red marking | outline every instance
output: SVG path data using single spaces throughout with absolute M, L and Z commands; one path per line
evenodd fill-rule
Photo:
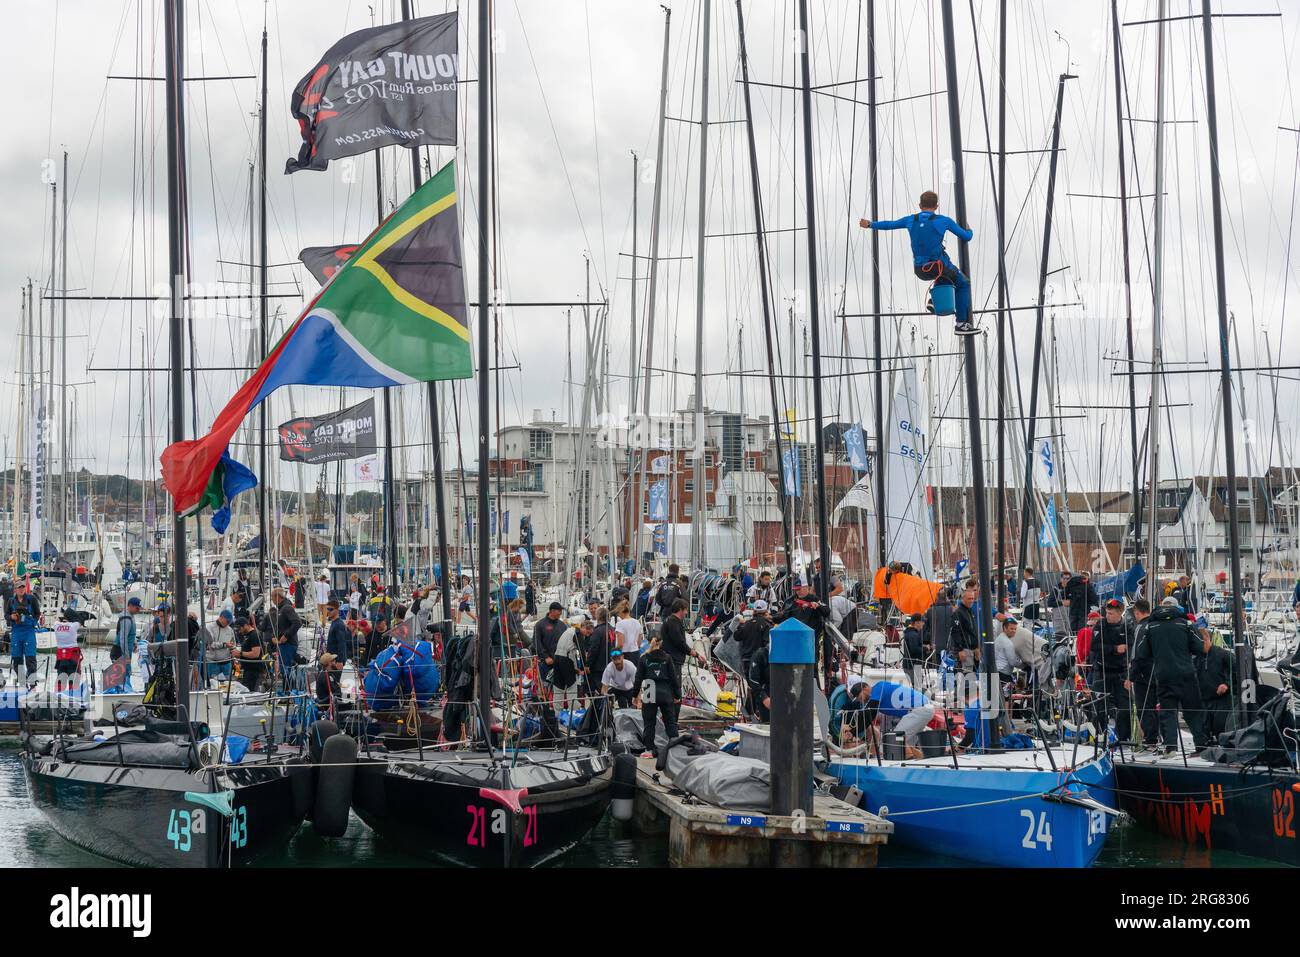
M 481 788 L 479 792 L 481 797 L 491 799 L 517 813 L 522 813 L 523 811 L 520 801 L 528 792 L 526 788 L 518 789 L 503 789 Z

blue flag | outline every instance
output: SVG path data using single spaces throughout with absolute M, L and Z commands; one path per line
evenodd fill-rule
M 1057 526 L 1054 499 L 1049 499 L 1039 537 L 1039 545 L 1043 547 L 1051 547 L 1057 543 Z
M 649 520 L 660 522 L 667 520 L 668 479 L 663 479 L 649 486 Z
M 800 494 L 801 481 L 799 455 L 797 447 L 787 445 L 782 454 L 783 478 L 786 495 L 794 495 Z
M 205 495 L 204 501 L 214 492 L 213 485 L 220 481 L 220 506 L 214 509 L 211 520 L 212 527 L 217 534 L 223 534 L 227 531 L 231 518 L 231 502 L 236 495 L 256 487 L 258 483 L 257 477 L 250 469 L 230 457 L 229 452 L 224 450 Z
M 655 526 L 652 535 L 652 543 L 654 552 L 661 555 L 667 555 L 667 528 L 665 524 L 660 524 Z
M 531 578 L 531 561 L 527 548 L 520 547 L 517 552 L 520 557 L 523 573 L 526 578 Z
M 869 463 L 866 450 L 864 433 L 861 424 L 855 422 L 844 434 L 844 440 L 850 466 L 856 472 L 869 472 Z

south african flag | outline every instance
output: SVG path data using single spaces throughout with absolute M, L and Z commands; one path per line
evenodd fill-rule
M 343 386 L 373 388 L 439 380 L 470 378 L 473 374 L 456 200 L 454 164 L 448 163 L 375 230 L 322 289 L 275 346 L 260 367 L 226 405 L 205 437 L 171 444 L 161 454 L 162 476 L 178 514 L 194 514 L 214 497 L 205 494 L 222 464 L 228 443 L 246 415 L 273 391 L 287 385 Z

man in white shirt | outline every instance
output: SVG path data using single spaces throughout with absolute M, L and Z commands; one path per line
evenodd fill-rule
M 626 655 L 619 649 L 615 648 L 610 651 L 610 662 L 606 667 L 601 678 L 601 693 L 607 695 L 612 694 L 619 709 L 632 707 L 633 691 L 637 667 L 627 660 Z
M 634 617 L 628 605 L 623 604 L 620 619 L 614 628 L 620 638 L 620 644 L 619 649 L 629 665 L 635 670 L 640 658 L 640 648 L 644 629 L 641 621 Z
M 839 629 L 853 611 L 856 605 L 846 596 L 843 581 L 837 578 L 834 582 L 829 602 L 830 618 L 830 623 Z M 846 638 L 851 638 L 851 635 L 845 635 Z
M 57 691 L 69 690 L 79 682 L 75 677 L 80 670 L 82 655 L 78 640 L 79 625 L 78 621 L 61 618 L 54 626 L 56 642 L 55 686 Z
M 764 570 L 746 592 L 746 602 L 750 605 L 759 600 L 766 601 L 770 607 L 774 602 L 775 597 L 772 586 L 772 575 L 770 571 Z
M 323 625 L 326 621 L 326 605 L 330 598 L 331 590 L 328 575 L 322 572 L 313 584 L 314 588 L 315 601 L 317 608 L 317 622 Z

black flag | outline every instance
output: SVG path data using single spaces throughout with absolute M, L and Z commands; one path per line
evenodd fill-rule
M 313 464 L 363 457 L 376 454 L 375 403 L 372 397 L 353 407 L 322 416 L 292 419 L 277 426 L 281 460 Z
M 297 85 L 292 98 L 292 113 L 299 123 L 304 143 L 297 158 L 287 161 L 286 174 L 303 169 L 325 170 L 330 160 L 364 153 L 384 146 L 455 145 L 456 139 L 458 60 L 457 14 L 453 12 L 357 31 L 338 41 Z
M 358 244 L 349 244 L 345 245 L 321 247 L 308 247 L 301 250 L 298 257 L 317 281 L 324 285 L 353 254 L 359 248 Z

